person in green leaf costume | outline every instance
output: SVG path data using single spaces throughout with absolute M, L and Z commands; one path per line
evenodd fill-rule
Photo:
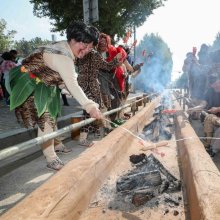
M 14 68 L 10 72 L 10 83 L 11 89 L 10 110 L 14 110 L 18 121 L 23 122 L 25 127 L 33 127 L 38 124 L 38 136 L 40 136 L 53 132 L 56 126 L 56 119 L 61 110 L 60 99 L 60 89 L 66 88 L 72 96 L 81 104 L 83 109 L 92 117 L 98 119 L 102 118 L 102 115 L 99 109 L 98 110 L 99 105 L 87 97 L 77 82 L 77 73 L 76 75 L 74 60 L 77 58 L 82 58 L 93 49 L 93 44 L 97 44 L 99 36 L 98 30 L 94 27 L 85 25 L 83 22 L 73 21 L 68 27 L 66 31 L 67 40 L 40 47 L 22 61 L 22 65 Z M 55 170 L 59 170 L 65 165 L 57 156 L 54 149 L 54 140 L 50 140 L 43 144 L 42 145 L 43 153 L 47 161 L 47 167 Z

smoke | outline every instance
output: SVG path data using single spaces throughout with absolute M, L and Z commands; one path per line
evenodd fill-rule
M 150 36 L 146 35 L 141 42 L 137 49 L 137 59 L 137 63 L 144 62 L 144 64 L 141 69 L 141 73 L 135 78 L 134 83 L 134 89 L 139 90 L 146 92 L 162 92 L 171 81 L 171 73 L 173 64 L 172 59 L 172 55 L 168 47 L 158 35 L 151 34 Z M 143 51 L 147 51 L 144 54 Z

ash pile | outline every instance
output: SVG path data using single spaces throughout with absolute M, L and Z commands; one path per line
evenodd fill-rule
M 153 208 L 162 205 L 165 207 L 164 214 L 168 213 L 170 208 L 177 208 L 182 201 L 182 196 L 176 192 L 181 192 L 181 182 L 165 168 L 161 162 L 155 157 L 151 153 L 148 157 L 143 153 L 139 155 L 130 155 L 130 161 L 135 168 L 119 178 L 116 183 L 116 196 L 114 200 L 111 204 L 109 208 L 115 209 L 119 209 L 125 211 L 135 211 L 140 208 L 147 207 Z M 178 215 L 178 211 L 176 209 L 173 215 Z

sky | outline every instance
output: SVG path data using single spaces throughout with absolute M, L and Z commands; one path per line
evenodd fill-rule
M 156 33 L 163 39 L 170 49 L 173 55 L 173 67 L 172 78 L 175 79 L 180 76 L 184 59 L 187 52 L 192 51 L 192 47 L 196 46 L 199 50 L 202 43 L 212 44 L 218 32 L 220 32 L 220 15 L 219 11 L 220 7 L 220 0 L 167 0 L 164 4 L 164 6 L 154 10 L 153 15 L 149 16 L 143 26 L 137 28 L 136 36 L 139 43 L 145 34 Z M 39 37 L 50 40 L 53 33 L 49 32 L 52 27 L 48 18 L 38 18 L 33 15 L 33 7 L 28 0 L 0 0 L 0 18 L 6 19 L 7 25 L 7 30 L 16 30 L 15 40 L 20 40 L 23 38 L 29 40 L 36 37 Z M 56 37 L 56 40 L 66 39 L 58 34 L 60 33 L 55 33 Z

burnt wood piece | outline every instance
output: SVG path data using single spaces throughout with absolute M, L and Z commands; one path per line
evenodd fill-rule
M 174 204 L 175 206 L 179 206 L 179 202 L 178 199 L 175 198 L 170 196 L 171 195 L 166 194 L 164 197 L 164 201 L 168 203 Z
M 146 203 L 151 200 L 151 199 L 155 197 L 155 195 L 153 191 L 149 191 L 148 189 L 141 189 L 143 190 L 138 190 L 133 193 L 132 198 L 132 203 L 137 207 L 142 205 Z
M 164 180 L 160 186 L 159 190 L 158 191 L 159 194 L 161 194 L 166 191 L 167 191 L 170 185 L 169 181 L 165 180 Z
M 118 192 L 130 191 L 138 188 L 149 187 L 149 188 L 153 186 L 158 186 L 162 184 L 162 181 L 160 173 L 158 170 L 154 170 L 156 171 L 142 172 L 135 174 L 127 175 L 119 179 L 116 184 L 116 188 Z
M 181 188 L 181 182 L 167 170 L 159 160 L 152 155 L 154 154 L 150 154 L 147 158 L 147 163 L 150 163 L 154 168 L 159 170 L 163 175 L 167 177 L 167 178 L 170 182 L 170 188 L 174 190 L 170 190 L 173 191 L 180 190 Z
M 135 155 L 131 155 L 130 158 L 130 162 L 134 164 L 140 163 L 142 161 L 146 158 L 146 154 L 142 153 L 143 154 Z
M 163 165 L 156 157 L 155 158 L 153 154 L 150 154 L 147 158 L 148 164 L 149 162 L 154 164 L 168 179 L 170 181 L 177 181 L 177 178 L 172 175 Z
M 165 137 L 165 140 L 170 140 L 172 137 L 172 133 L 165 127 L 161 127 L 160 132 L 161 135 Z
M 158 141 L 159 140 L 160 132 L 160 123 L 158 119 L 156 122 L 155 120 L 153 131 L 153 137 L 152 141 Z
M 143 129 L 143 131 L 148 131 L 146 130 L 152 129 L 153 124 L 156 119 L 156 117 L 152 117 L 148 122 Z

